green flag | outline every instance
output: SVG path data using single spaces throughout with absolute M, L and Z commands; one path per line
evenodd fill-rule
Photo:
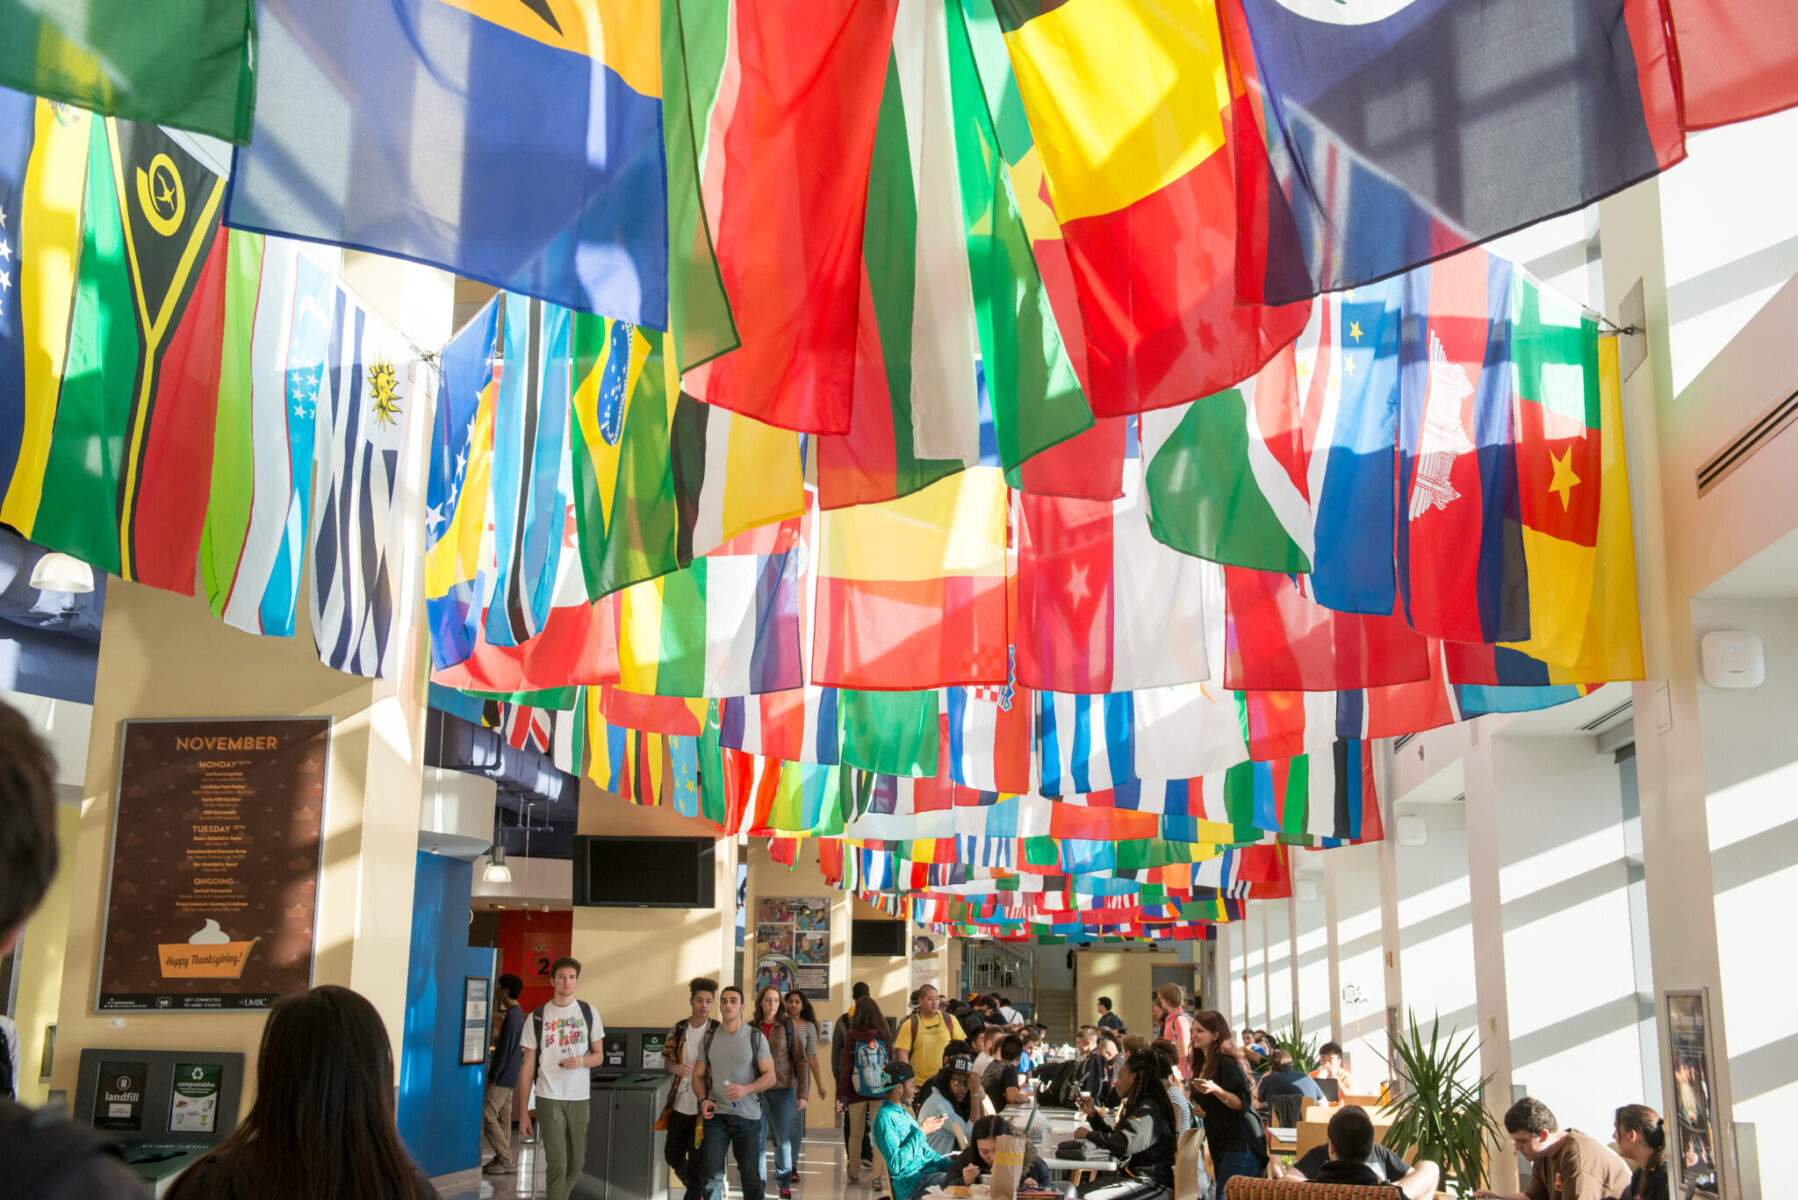
M 0 4 L 0 84 L 100 113 L 206 133 L 243 146 L 250 140 L 255 91 L 254 48 L 256 26 L 254 0 L 33 0 Z

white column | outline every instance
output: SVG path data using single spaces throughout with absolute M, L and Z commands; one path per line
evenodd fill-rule
M 1338 934 L 1338 921 L 1337 862 L 1334 854 L 1325 854 L 1324 859 L 1324 887 L 1326 944 L 1331 1040 L 1341 1043 L 1344 1035 L 1342 1016 L 1340 957 L 1340 946 Z
M 1474 742 L 1463 759 L 1467 830 L 1466 838 L 1478 1032 L 1480 1040 L 1479 1073 L 1492 1080 L 1485 1092 L 1485 1106 L 1497 1121 L 1509 1106 L 1512 1087 L 1512 1071 L 1504 944 L 1504 925 L 1499 874 L 1498 795 L 1490 737 L 1482 737 L 1479 721 L 1472 730 Z M 1518 1187 L 1516 1158 L 1505 1143 L 1492 1148 L 1490 1188 L 1513 1193 Z

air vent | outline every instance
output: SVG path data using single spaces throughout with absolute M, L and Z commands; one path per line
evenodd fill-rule
M 1393 748 L 1395 751 L 1401 749 L 1417 737 L 1418 733 L 1407 733 L 1398 736 L 1394 741 Z
M 1794 392 L 1771 406 L 1733 440 L 1700 466 L 1696 473 L 1698 495 L 1702 497 L 1750 457 L 1798 416 L 1798 392 Z
M 1630 712 L 1632 707 L 1632 700 L 1626 699 L 1621 703 L 1580 725 L 1577 730 L 1582 733 L 1594 733 L 1604 729 Z
M 1466 800 L 1466 793 L 1462 792 L 1452 797 L 1449 803 L 1454 804 L 1465 804 Z

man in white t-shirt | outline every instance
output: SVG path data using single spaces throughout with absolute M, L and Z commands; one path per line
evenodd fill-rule
M 589 1004 L 574 998 L 582 965 L 570 956 L 556 959 L 550 968 L 554 998 L 535 1012 L 525 1026 L 521 1043 L 523 1054 L 518 1085 L 519 1130 L 523 1137 L 530 1137 L 534 1114 L 525 1093 L 535 1084 L 534 1099 L 546 1167 L 548 1200 L 568 1200 L 584 1168 L 592 1068 L 603 1061 L 603 1026 Z
M 678 1081 L 666 1103 L 661 1124 L 666 1129 L 665 1160 L 687 1190 L 685 1200 L 700 1200 L 704 1186 L 703 1164 L 699 1148 L 699 1101 L 693 1087 L 693 1076 L 696 1064 L 700 1063 L 705 1033 L 719 1028 L 719 1022 L 710 1018 L 718 986 L 713 979 L 695 978 L 689 982 L 690 1016 L 672 1028 L 664 1045 L 664 1064 Z

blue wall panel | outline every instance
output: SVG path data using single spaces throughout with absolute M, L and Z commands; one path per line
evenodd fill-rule
M 464 978 L 470 975 L 492 977 L 494 951 L 467 945 L 473 864 L 420 851 L 417 857 L 405 1024 L 399 1068 L 398 1129 L 409 1150 L 427 1175 L 434 1177 L 475 1167 L 481 1162 L 480 1131 L 485 1065 L 460 1065 Z

